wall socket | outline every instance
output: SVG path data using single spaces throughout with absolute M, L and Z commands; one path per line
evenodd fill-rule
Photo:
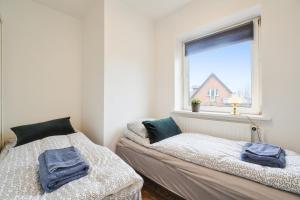
M 252 134 L 256 134 L 258 130 L 258 127 L 255 125 L 251 125 L 251 132 Z
M 259 127 L 256 125 L 252 124 L 251 127 L 251 141 L 253 142 L 257 141 L 262 142 L 262 139 L 260 133 L 260 127 Z

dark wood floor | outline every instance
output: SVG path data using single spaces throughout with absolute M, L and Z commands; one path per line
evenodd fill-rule
M 167 190 L 149 179 L 143 176 L 144 181 L 144 185 L 142 189 L 142 199 L 145 200 L 184 200 L 184 199 Z

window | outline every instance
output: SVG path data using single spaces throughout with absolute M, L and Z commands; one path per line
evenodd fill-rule
M 208 92 L 208 96 L 207 94 L 208 98 L 208 99 L 211 104 L 215 102 L 216 102 L 216 98 L 219 96 L 218 93 L 218 89 L 209 89 Z
M 239 106 L 242 113 L 246 113 L 259 114 L 259 92 L 258 47 L 258 38 L 260 18 L 255 19 L 242 23 L 227 28 L 190 41 L 184 42 L 184 77 L 183 86 L 184 90 L 183 105 L 184 109 L 190 109 L 190 103 L 193 98 L 201 99 L 202 103 L 200 109 L 206 111 L 231 112 L 231 105 L 228 100 L 233 96 L 237 96 L 243 100 Z

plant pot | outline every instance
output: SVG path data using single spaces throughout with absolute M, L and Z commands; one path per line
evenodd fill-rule
M 200 104 L 192 104 L 192 112 L 199 112 L 200 106 Z

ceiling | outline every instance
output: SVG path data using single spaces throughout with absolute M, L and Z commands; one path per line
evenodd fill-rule
M 190 2 L 192 0 L 120 0 L 125 2 L 132 7 L 138 10 L 145 15 L 154 19 L 157 19 L 169 14 Z
M 83 17 L 90 7 L 91 7 L 95 0 L 32 0 L 34 1 L 42 4 L 48 7 L 61 11 L 70 15 L 76 18 L 80 18 Z
M 190 2 L 192 0 L 120 0 L 137 10 L 141 13 L 153 19 L 157 19 L 169 14 L 170 13 Z M 32 0 L 42 4 L 46 6 L 66 13 L 74 17 L 79 18 L 83 17 L 88 10 L 96 0 Z

